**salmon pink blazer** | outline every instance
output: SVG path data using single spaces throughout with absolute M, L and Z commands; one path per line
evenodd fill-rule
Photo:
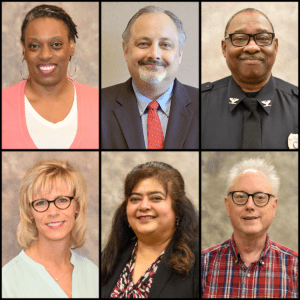
M 30 136 L 27 128 L 25 114 L 25 88 L 27 80 L 23 80 L 23 81 L 2 90 L 2 149 L 37 149 L 37 148 Z M 76 135 L 70 149 L 99 149 L 99 89 L 90 87 L 68 78 L 70 80 L 74 83 L 76 89 L 77 97 L 78 126 Z

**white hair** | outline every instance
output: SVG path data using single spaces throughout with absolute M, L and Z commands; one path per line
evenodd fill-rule
M 254 159 L 247 159 L 240 162 L 234 165 L 229 172 L 229 174 L 227 184 L 227 191 L 228 191 L 233 182 L 233 181 L 236 177 L 242 173 L 249 172 L 261 172 L 268 178 L 271 183 L 274 195 L 278 195 L 277 194 L 279 190 L 280 179 L 277 175 L 274 166 L 267 163 L 264 159 L 256 158 Z

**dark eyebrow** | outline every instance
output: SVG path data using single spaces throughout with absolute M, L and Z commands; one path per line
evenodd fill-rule
M 64 38 L 61 36 L 56 36 L 51 38 L 50 39 L 50 40 L 54 40 L 60 38 Z M 38 42 L 39 40 L 35 38 L 28 38 L 31 40 Z
M 152 192 L 148 192 L 147 195 L 150 195 L 159 193 L 163 195 L 165 198 L 165 194 L 159 191 L 150 191 Z M 133 194 L 132 192 L 130 196 L 135 195 L 142 196 L 142 194 L 141 193 L 137 193 L 133 192 Z

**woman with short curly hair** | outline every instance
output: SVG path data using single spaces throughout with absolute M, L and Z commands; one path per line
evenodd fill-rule
M 127 175 L 125 182 L 124 200 L 116 211 L 113 221 L 111 232 L 106 246 L 101 256 L 101 297 L 108 298 L 158 298 L 194 298 L 199 297 L 199 216 L 190 200 L 186 197 L 184 181 L 180 173 L 170 165 L 160 162 L 150 162 L 136 167 Z
M 79 255 L 73 250 L 82 246 L 85 241 L 87 224 L 86 209 L 87 204 L 86 193 L 86 183 L 80 172 L 67 161 L 50 160 L 46 161 L 40 161 L 28 170 L 21 183 L 19 200 L 20 222 L 17 232 L 18 245 L 22 250 L 20 254 L 3 267 L 2 296 L 9 298 L 35 298 L 39 297 L 56 298 L 71 297 L 86 298 L 95 298 L 99 297 L 98 286 L 98 267 L 86 258 Z

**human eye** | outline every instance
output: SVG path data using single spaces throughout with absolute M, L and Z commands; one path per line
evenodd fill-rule
M 136 202 L 140 200 L 141 199 L 137 198 L 133 197 L 134 198 L 130 198 L 130 202 Z
M 139 47 L 143 47 L 142 48 L 147 46 L 149 44 L 146 42 L 142 42 L 138 44 Z
M 154 196 L 150 199 L 158 201 L 163 199 L 159 196 Z
M 55 46 L 55 48 L 61 48 L 62 44 L 63 43 L 57 42 L 56 42 L 52 44 L 54 45 L 52 46 Z
M 40 47 L 36 44 L 30 44 L 29 47 L 30 49 L 35 50 L 38 48 L 36 47 Z
M 169 43 L 164 42 L 163 44 L 162 42 L 163 47 L 168 48 L 172 48 L 172 45 Z
M 47 204 L 47 201 L 45 200 L 41 200 L 37 201 L 33 204 L 36 206 L 42 206 Z

